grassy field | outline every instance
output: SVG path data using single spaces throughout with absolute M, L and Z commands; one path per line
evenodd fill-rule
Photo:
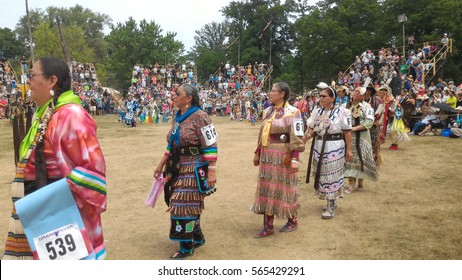
M 380 180 L 376 182 L 365 181 L 363 193 L 354 192 L 340 200 L 336 217 L 332 220 L 321 220 L 321 207 L 326 203 L 314 197 L 312 184 L 304 184 L 310 144 L 302 155 L 303 165 L 299 173 L 300 203 L 299 230 L 289 233 L 277 233 L 266 238 L 256 239 L 252 236 L 262 227 L 262 217 L 252 213 L 249 209 L 253 202 L 257 179 L 257 169 L 252 163 L 259 127 L 246 122 L 231 121 L 225 117 L 213 117 L 219 136 L 218 191 L 206 200 L 206 209 L 201 217 L 203 229 L 207 240 L 206 245 L 197 250 L 191 259 L 252 260 L 256 259 L 343 260 L 462 260 L 462 141 L 439 136 L 413 137 L 411 142 L 401 144 L 398 151 L 388 151 L 389 141 L 381 146 L 384 162 L 380 169 Z M 165 204 L 160 199 L 154 209 L 145 206 L 144 201 L 152 183 L 152 174 L 165 149 L 169 124 L 141 124 L 134 128 L 127 128 L 118 123 L 116 116 L 97 116 L 98 134 L 107 165 L 108 201 L 107 211 L 103 215 L 104 232 L 108 250 L 108 260 L 152 260 L 167 259 L 179 246 L 168 239 L 169 219 Z M 12 132 L 8 120 L 0 120 L 0 248 L 4 247 L 11 208 L 10 183 L 14 175 Z M 284 220 L 276 219 L 274 228 L 278 229 L 284 225 Z

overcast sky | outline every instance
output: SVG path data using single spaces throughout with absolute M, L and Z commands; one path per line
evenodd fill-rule
M 170 0 L 81 0 L 77 1 L 71 0 L 28 0 L 29 10 L 40 8 L 44 11 L 47 6 L 66 7 L 72 7 L 78 4 L 95 12 L 106 14 L 112 18 L 114 24 L 118 22 L 126 22 L 131 15 L 138 23 L 145 18 L 148 22 L 152 20 L 161 27 L 164 32 L 170 31 L 178 33 L 176 39 L 183 42 L 187 51 L 194 45 L 194 39 L 195 31 L 201 29 L 204 25 L 213 21 L 221 22 L 224 18 L 219 10 L 223 7 L 228 5 L 232 1 L 226 0 L 178 0 L 174 1 Z M 21 16 L 26 15 L 25 0 L 0 0 L 1 7 L 0 22 L 0 27 L 14 29 Z M 108 28 L 105 32 L 111 32 Z
M 201 29 L 204 25 L 214 21 L 221 22 L 225 19 L 220 12 L 221 8 L 227 6 L 232 0 L 81 0 L 77 1 L 73 0 L 28 0 L 29 10 L 35 9 L 39 8 L 43 10 L 50 6 L 63 7 L 72 7 L 78 4 L 95 12 L 106 14 L 112 18 L 114 24 L 127 21 L 130 16 L 138 23 L 145 18 L 148 22 L 152 20 L 161 27 L 164 32 L 170 31 L 178 33 L 176 39 L 183 42 L 187 51 L 194 45 L 194 39 L 195 31 Z M 0 14 L 0 27 L 14 29 L 21 16 L 26 15 L 25 0 L 0 0 L 1 13 Z M 309 0 L 308 3 L 313 4 L 318 0 Z M 111 29 L 107 28 L 104 33 L 109 33 Z

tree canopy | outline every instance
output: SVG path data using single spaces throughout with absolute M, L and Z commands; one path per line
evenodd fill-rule
M 113 24 L 110 16 L 92 11 L 79 5 L 69 8 L 48 7 L 44 10 L 38 9 L 30 11 L 30 19 L 37 54 L 62 57 L 56 30 L 56 16 L 61 19 L 65 36 L 72 58 L 96 63 L 107 75 L 102 77 L 104 81 L 120 89 L 128 86 L 131 69 L 137 63 L 144 65 L 172 63 L 183 63 L 188 60 L 196 64 L 201 83 L 217 70 L 221 61 L 228 61 L 235 66 L 258 62 L 274 65 L 273 81 L 286 80 L 296 92 L 312 86 L 321 80 L 328 82 L 340 71 L 345 71 L 358 55 L 368 49 L 374 50 L 395 45 L 401 50 L 404 26 L 406 35 L 414 35 L 417 46 L 427 42 L 435 42 L 439 45 L 443 33 L 448 33 L 453 40 L 453 54 L 445 64 L 444 78 L 458 80 L 462 77 L 462 33 L 462 0 L 422 0 L 418 1 L 396 0 L 322 0 L 311 6 L 307 0 L 248 0 L 243 1 L 232 1 L 221 10 L 224 17 L 224 22 L 210 22 L 195 32 L 195 44 L 186 56 L 183 42 L 176 40 L 176 33 L 169 32 L 164 34 L 161 26 L 152 21 L 143 20 L 138 23 L 131 17 L 124 23 Z M 26 16 L 22 16 L 13 34 L 7 29 L 0 29 L 2 51 L 9 56 L 17 56 L 29 50 L 28 33 Z M 407 21 L 403 24 L 396 18 L 401 14 L 407 15 Z M 105 36 L 103 32 L 108 25 L 111 31 Z
M 25 47 L 23 43 L 18 39 L 16 35 L 11 29 L 7 28 L 0 28 L 0 58 L 8 59 L 12 60 L 20 58 L 21 56 L 25 54 Z
M 136 63 L 145 66 L 153 65 L 157 63 L 162 66 L 166 63 L 181 63 L 186 59 L 184 56 L 184 44 L 175 40 L 176 34 L 168 31 L 166 35 L 162 35 L 162 30 L 160 26 L 153 21 L 149 22 L 142 20 L 138 25 L 134 19 L 130 17 L 126 22 L 111 26 L 111 31 L 109 35 L 104 38 L 109 44 L 109 52 L 103 64 L 112 75 L 108 79 L 118 87 L 127 88 L 131 81 L 131 71 Z

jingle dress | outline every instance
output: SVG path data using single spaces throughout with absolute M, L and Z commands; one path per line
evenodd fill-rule
M 374 122 L 374 111 L 368 103 L 364 102 L 361 102 L 355 106 L 353 103 L 350 109 L 352 116 L 352 126 L 362 125 L 367 129 L 358 131 L 352 133 L 352 149 L 353 159 L 346 163 L 344 177 L 348 178 L 349 177 L 360 179 L 369 179 L 374 181 L 378 181 L 378 173 L 373 154 L 371 142 L 371 138 L 369 130 L 372 126 Z
M 265 214 L 269 216 L 276 215 L 277 217 L 288 218 L 296 216 L 300 207 L 298 200 L 298 190 L 297 186 L 298 180 L 297 173 L 290 173 L 290 160 L 293 158 L 298 158 L 298 153 L 304 151 L 305 146 L 302 140 L 303 132 L 303 122 L 300 111 L 296 108 L 287 104 L 279 108 L 272 106 L 264 110 L 262 124 L 260 130 L 257 149 L 260 153 L 259 171 L 257 188 L 254 203 L 250 209 L 257 214 Z M 277 139 L 283 134 L 287 135 L 287 142 L 283 143 Z M 262 142 L 264 137 L 268 138 L 266 147 Z M 269 129 L 269 135 L 265 134 L 265 126 Z M 287 166 L 287 158 L 289 163 Z
M 318 165 L 321 154 L 323 143 L 322 137 L 327 133 L 326 138 L 330 135 L 339 136 L 325 141 L 324 151 L 319 173 L 319 182 L 315 189 L 315 195 L 320 199 L 334 200 L 343 193 L 344 181 L 345 152 L 346 146 L 343 137 L 343 131 L 351 130 L 351 115 L 350 110 L 337 106 L 330 110 L 319 108 L 313 112 L 308 121 L 308 128 L 312 128 L 315 133 L 316 137 L 313 144 L 313 176 L 316 176 L 318 169 Z
M 204 133 L 203 129 L 214 125 L 208 114 L 197 107 L 192 107 L 198 109 L 179 123 L 176 120 L 172 125 L 171 129 L 167 136 L 167 142 L 173 144 L 169 144 L 165 153 L 169 157 L 168 161 L 171 162 L 176 152 L 178 157 L 177 174 L 171 174 L 171 186 L 167 193 L 166 201 L 169 206 L 167 210 L 170 214 L 171 221 L 170 236 L 171 240 L 183 242 L 189 242 L 193 241 L 197 243 L 202 242 L 204 238 L 200 226 L 200 216 L 204 208 L 204 199 L 208 194 L 201 193 L 198 188 L 194 170 L 197 165 L 207 162 L 213 162 L 217 160 L 217 145 L 216 141 L 217 137 L 216 131 L 208 131 L 216 135 Z M 171 141 L 174 133 L 175 129 L 179 129 L 179 142 Z M 208 140 L 209 135 L 212 140 Z
M 384 106 L 380 99 L 376 96 L 372 96 L 370 105 L 374 111 L 374 123 L 370 129 L 371 141 L 374 159 L 377 167 L 381 166 L 382 160 L 380 151 L 380 147 L 382 140 L 381 141 L 382 126 L 384 115 L 383 117 L 384 111 Z

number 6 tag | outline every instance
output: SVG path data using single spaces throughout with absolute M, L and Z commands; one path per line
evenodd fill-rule
M 34 243 L 36 247 L 39 260 L 74 260 L 81 259 L 89 255 L 82 233 L 77 224 L 78 223 L 73 223 L 49 232 L 34 238 Z
M 211 124 L 201 128 L 201 130 L 203 137 L 205 140 L 207 146 L 209 146 L 217 142 L 218 135 L 215 128 L 213 124 Z
M 294 127 L 295 136 L 304 136 L 304 124 L 302 119 L 294 119 L 293 125 Z
M 371 107 L 371 109 L 367 109 L 366 112 L 366 118 L 369 119 L 374 120 L 374 111 Z

